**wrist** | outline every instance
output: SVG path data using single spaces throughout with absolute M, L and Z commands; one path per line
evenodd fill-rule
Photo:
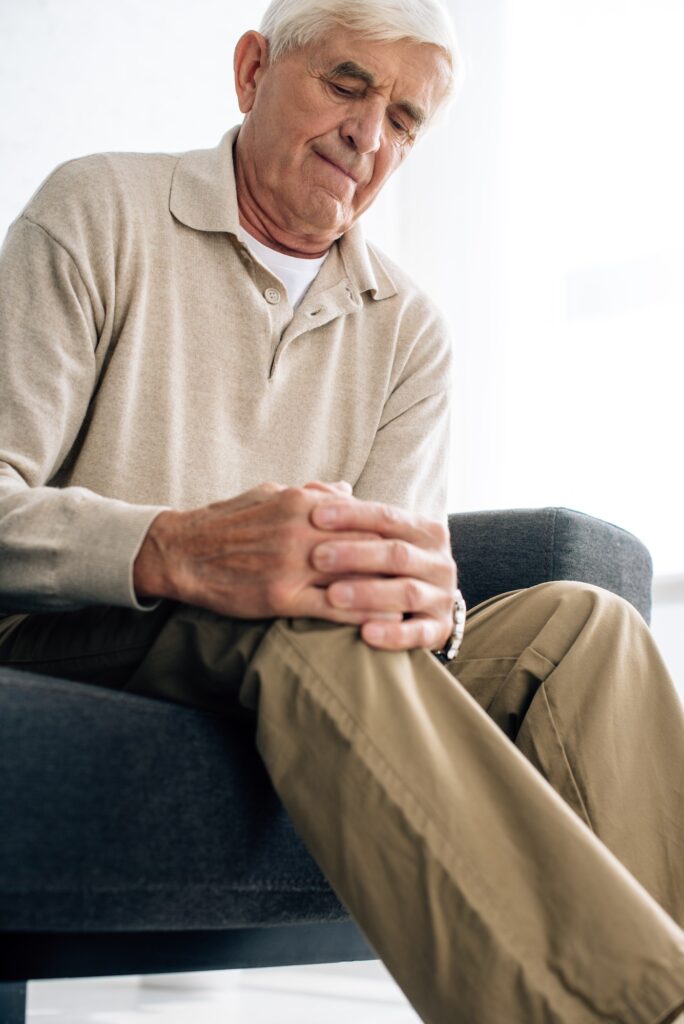
M 177 519 L 181 514 L 172 510 L 167 510 L 160 513 L 152 522 L 144 539 L 133 565 L 133 586 L 138 599 L 153 598 L 166 598 L 175 596 L 175 589 L 172 576 L 173 562 L 169 557 L 170 538 L 176 531 Z

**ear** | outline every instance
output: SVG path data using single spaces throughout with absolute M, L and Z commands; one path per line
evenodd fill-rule
M 253 107 L 259 82 L 268 67 L 268 42 L 265 37 L 256 31 L 250 30 L 243 35 L 237 43 L 234 55 L 234 71 L 235 85 L 240 111 L 246 115 Z

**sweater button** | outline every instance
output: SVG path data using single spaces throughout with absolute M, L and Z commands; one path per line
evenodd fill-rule
M 265 290 L 264 295 L 267 301 L 271 304 L 275 305 L 279 303 L 281 298 L 280 292 L 276 288 L 270 287 Z

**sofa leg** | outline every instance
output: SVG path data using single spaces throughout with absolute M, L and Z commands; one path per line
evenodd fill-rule
M 26 1015 L 27 982 L 14 982 L 0 981 L 0 1021 L 4 1024 L 25 1024 Z

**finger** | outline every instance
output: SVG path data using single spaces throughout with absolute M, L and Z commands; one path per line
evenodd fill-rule
M 304 485 L 305 489 L 319 490 L 336 495 L 351 496 L 352 492 L 352 485 L 348 482 L 343 480 L 330 483 L 317 481 L 310 482 Z
M 382 580 L 388 577 L 373 574 L 359 573 L 345 573 L 340 574 L 328 573 L 315 573 L 306 581 L 314 585 L 324 589 L 337 582 L 345 582 L 349 580 Z
M 333 582 L 327 589 L 328 602 L 334 607 L 340 609 L 386 611 L 409 613 L 426 613 L 436 617 L 448 615 L 452 607 L 445 599 L 444 590 L 418 579 L 410 578 L 376 579 L 361 578 Z
M 426 550 L 402 540 L 390 539 L 348 541 L 341 538 L 334 541 L 328 541 L 315 547 L 311 555 L 311 563 L 318 571 L 393 575 L 414 577 L 447 586 L 453 581 L 453 563 L 444 559 L 442 553 Z
M 408 650 L 420 648 L 435 650 L 440 647 L 444 632 L 444 625 L 442 621 L 426 616 L 417 616 L 406 620 L 401 623 L 391 623 L 370 621 L 361 626 L 361 637 L 368 645 L 377 649 L 388 650 Z
M 402 619 L 401 613 L 390 611 L 382 612 L 367 610 L 334 608 L 327 602 L 325 589 L 315 587 L 311 587 L 304 590 L 295 604 L 295 614 L 300 616 L 324 619 L 342 624 L 361 625 L 372 620 L 382 620 L 391 623 L 400 623 Z
M 204 507 L 203 511 L 208 510 L 223 511 L 227 513 L 236 512 L 256 504 L 261 504 L 270 500 L 277 494 L 286 489 L 284 485 L 272 483 L 263 483 L 232 498 L 214 502 Z
M 357 572 L 339 567 L 335 570 L 328 570 L 318 569 L 314 564 L 310 551 L 309 558 L 309 563 L 314 571 L 314 575 L 311 580 L 314 584 L 325 586 L 337 580 L 342 579 L 372 576 L 376 577 L 378 573 Z M 377 534 L 362 532 L 356 532 L 350 531 L 349 533 L 339 534 L 340 539 L 346 542 L 369 541 L 376 541 L 380 540 Z M 312 551 L 316 551 L 318 547 L 312 547 Z M 321 536 L 330 536 L 322 532 Z
M 345 501 L 339 500 L 317 505 L 311 512 L 310 517 L 313 524 L 322 528 L 334 530 L 345 529 L 362 529 L 374 531 L 384 537 L 401 539 L 420 546 L 443 546 L 447 538 L 446 526 L 440 523 L 410 514 L 404 510 L 392 505 L 349 498 Z

